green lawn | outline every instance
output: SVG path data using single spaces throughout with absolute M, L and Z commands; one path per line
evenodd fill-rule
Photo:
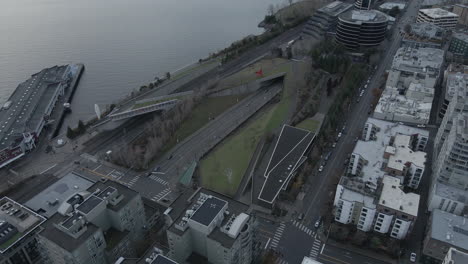
M 173 97 L 169 97 L 164 99 L 154 100 L 137 104 L 135 104 L 132 108 L 132 109 L 136 109 L 148 106 L 159 103 L 167 101 L 176 99 L 180 99 L 184 97 L 185 96 L 175 96 Z
M 235 194 L 242 179 L 248 167 L 251 158 L 259 141 L 264 134 L 278 128 L 287 118 L 291 102 L 292 86 L 286 75 L 285 83 L 285 87 L 282 94 L 281 101 L 261 114 L 236 133 L 224 140 L 223 144 L 214 149 L 200 164 L 200 171 L 203 187 L 231 196 Z M 291 72 L 291 64 L 281 64 L 282 71 Z
M 220 59 L 216 59 L 208 61 L 201 63 L 203 64 L 197 64 L 187 68 L 175 73 L 171 78 L 170 80 L 173 81 L 181 78 L 195 71 L 204 67 L 213 66 L 214 64 L 218 64 L 220 61 Z
M 163 152 L 167 151 L 173 147 L 179 142 L 183 140 L 201 128 L 210 121 L 209 118 L 214 118 L 219 115 L 238 102 L 245 98 L 249 94 L 244 94 L 242 95 L 233 95 L 217 97 L 208 97 L 204 99 L 200 103 L 192 112 L 192 115 L 185 121 L 182 124 L 171 139 L 165 146 Z
M 300 128 L 308 130 L 312 132 L 316 133 L 320 125 L 320 121 L 314 120 L 309 118 L 304 120 L 295 126 L 298 128 Z

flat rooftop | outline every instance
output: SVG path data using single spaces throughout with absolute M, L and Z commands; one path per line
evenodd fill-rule
M 468 192 L 467 192 L 462 189 L 457 188 L 447 184 L 439 182 L 435 182 L 434 185 L 435 193 L 439 196 L 455 201 L 463 203 L 467 203 L 468 201 Z
M 412 193 L 406 193 L 401 189 L 402 185 L 400 179 L 390 176 L 384 176 L 382 183 L 383 183 L 383 188 L 379 200 L 379 205 L 399 211 L 404 213 L 410 215 L 417 217 L 420 197 L 418 194 Z
M 340 19 L 346 21 L 357 23 L 380 23 L 388 21 L 388 19 L 387 15 L 379 11 L 375 10 L 350 10 L 338 16 Z
M 464 264 L 468 263 L 468 253 L 466 253 L 464 252 L 451 247 L 448 253 L 446 254 L 450 256 L 450 258 L 449 259 L 454 262 L 449 262 L 446 264 Z
M 198 208 L 192 216 L 191 218 L 192 220 L 204 225 L 207 226 L 211 223 L 218 214 L 223 208 L 223 207 L 227 206 L 227 202 L 220 199 L 216 197 L 212 196 L 205 200 L 203 204 Z
M 437 74 L 440 69 L 444 61 L 444 50 L 432 48 L 422 48 L 400 47 L 397 51 L 393 59 L 392 68 L 397 70 L 415 72 L 425 73 L 429 72 L 427 68 L 435 69 Z
M 386 2 L 379 6 L 380 9 L 386 10 L 390 10 L 395 7 L 397 7 L 401 10 L 403 10 L 406 6 L 406 4 L 401 2 Z
M 468 74 L 467 74 L 459 72 L 455 73 L 449 73 L 447 78 L 446 89 L 445 99 L 450 101 L 456 96 L 459 102 L 464 102 L 468 96 L 468 86 L 467 88 L 468 80 Z
M 424 14 L 432 18 L 450 18 L 448 17 L 458 18 L 458 15 L 456 14 L 440 8 L 429 8 L 427 9 L 420 9 L 419 12 Z
M 273 203 L 280 192 L 290 179 L 297 168 L 303 160 L 304 153 L 308 149 L 315 137 L 315 134 L 310 131 L 286 125 L 284 125 L 278 138 L 273 152 L 264 175 L 266 178 L 259 195 L 258 199 L 268 203 Z
M 151 262 L 148 264 L 178 264 L 178 263 L 162 255 L 157 255 L 155 259 Z
M 417 40 L 421 41 L 432 42 L 437 42 L 439 43 L 443 41 L 443 37 L 446 35 L 447 31 L 443 28 L 433 24 L 427 23 L 413 23 L 415 24 L 411 24 L 411 32 L 405 34 L 405 39 Z
M 7 197 L 0 198 L 0 229 L 3 235 L 0 239 L 0 254 L 5 252 L 20 241 L 29 234 L 37 229 L 45 220 L 45 218 L 26 207 L 18 203 Z
M 452 35 L 452 37 L 460 40 L 466 42 L 468 42 L 468 36 L 467 32 L 463 31 L 455 31 Z
M 428 235 L 430 235 L 432 239 L 447 243 L 464 250 L 468 250 L 468 222 L 464 217 L 452 214 L 438 209 L 434 209 L 432 213 L 431 222 L 431 228 Z
M 362 140 L 358 140 L 353 151 L 353 153 L 368 161 L 368 163 L 362 167 L 360 177 L 364 182 L 369 183 L 373 186 L 377 186 L 379 181 L 387 173 L 382 168 L 387 161 L 384 158 L 384 152 L 391 142 L 392 138 L 398 135 L 407 136 L 420 135 L 427 138 L 429 137 L 429 131 L 392 122 L 382 120 L 374 118 L 368 118 L 366 122 L 369 126 L 374 126 L 378 128 L 376 132 L 374 140 L 370 140 L 366 141 Z M 418 165 L 424 166 L 424 160 L 416 160 L 414 161 L 412 155 L 410 155 L 403 163 L 408 162 L 417 162 Z M 427 153 L 416 151 L 410 154 L 414 154 L 414 157 L 418 159 Z
M 85 191 L 95 183 L 92 181 L 73 172 L 71 172 L 66 175 L 51 185 L 28 201 L 24 203 L 25 205 L 44 216 L 49 217 L 56 213 L 60 205 L 61 204 L 73 195 L 78 192 Z
M 330 16 L 335 17 L 351 8 L 353 6 L 352 5 L 348 3 L 344 3 L 340 1 L 335 1 L 317 10 L 319 11 L 327 14 Z
M 56 66 L 44 69 L 37 73 L 32 75 L 31 78 L 20 84 L 18 86 L 0 110 L 0 149 L 16 146 L 22 139 L 22 133 L 29 132 L 34 132 L 39 123 L 43 121 L 45 112 L 54 95 L 60 87 L 60 83 L 66 78 L 65 73 L 68 65 L 63 66 Z

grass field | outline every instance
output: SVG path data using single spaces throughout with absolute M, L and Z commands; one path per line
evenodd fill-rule
M 308 130 L 312 132 L 316 133 L 320 125 L 320 121 L 315 120 L 311 119 L 306 119 L 300 123 L 295 126 L 298 128 L 300 128 Z
M 188 67 L 177 72 L 176 72 L 172 75 L 170 80 L 173 81 L 181 78 L 195 71 L 203 68 L 209 66 L 214 66 L 214 65 L 219 63 L 220 61 L 220 59 L 213 59 L 215 60 L 210 60 L 202 63 L 200 64 L 196 64 Z
M 136 104 L 131 108 L 134 109 L 142 108 L 144 107 L 159 103 L 176 99 L 180 99 L 184 97 L 185 96 L 176 96 L 174 97 L 170 97 L 163 99 L 156 100 L 140 103 Z
M 217 97 L 208 97 L 202 100 L 198 106 L 194 109 L 191 116 L 185 121 L 182 124 L 171 139 L 164 147 L 164 152 L 170 149 L 176 145 L 178 141 L 180 142 L 201 128 L 210 121 L 209 118 L 214 118 L 219 115 L 238 102 L 245 98 L 248 94 L 242 95 L 233 95 Z
M 295 83 L 292 72 L 292 63 L 283 63 L 279 63 L 277 67 L 281 67 L 281 70 L 287 72 L 284 84 L 284 88 L 280 102 L 267 109 L 234 134 L 227 138 L 221 145 L 216 148 L 204 159 L 200 162 L 200 172 L 202 180 L 202 185 L 206 188 L 231 196 L 235 194 L 240 183 L 248 167 L 250 160 L 261 137 L 267 133 L 281 126 L 288 117 L 294 93 Z

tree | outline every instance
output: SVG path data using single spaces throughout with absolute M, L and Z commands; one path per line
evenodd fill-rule
M 171 77 L 171 76 L 170 72 L 167 72 L 166 75 L 166 79 L 170 79 Z
M 80 134 L 85 132 L 86 131 L 86 127 L 81 119 L 80 121 L 79 119 L 78 125 L 77 132 Z
M 66 135 L 68 138 L 73 139 L 75 137 L 75 133 L 68 125 Z
M 404 31 L 409 34 L 412 32 L 412 28 L 410 24 L 406 24 L 404 27 Z
M 290 6 L 291 4 L 292 6 L 292 4 L 294 0 L 287 0 Z
M 270 4 L 268 7 L 268 13 L 270 16 L 274 15 L 275 11 L 275 8 L 273 4 Z
M 389 15 L 393 17 L 396 17 L 400 12 L 400 10 L 398 6 L 394 6 L 389 12 Z

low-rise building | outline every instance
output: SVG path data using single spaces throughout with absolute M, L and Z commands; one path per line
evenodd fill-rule
M 385 12 L 387 12 L 391 10 L 396 7 L 401 11 L 402 10 L 406 7 L 406 4 L 402 2 L 386 2 L 379 6 L 379 10 Z
M 411 28 L 410 32 L 405 33 L 402 39 L 402 47 L 423 48 L 435 48 L 440 49 L 444 43 L 447 33 L 445 29 L 440 27 L 433 24 L 425 23 L 418 23 L 414 24 L 410 24 Z
M 444 51 L 439 49 L 427 48 L 421 48 L 417 49 L 409 47 L 403 47 L 398 50 L 393 60 L 392 69 L 389 74 L 385 88 L 374 111 L 374 117 L 385 120 L 399 122 L 404 122 L 418 124 L 427 124 L 430 117 L 434 95 L 434 87 L 440 75 L 441 68 L 444 58 Z
M 468 219 L 446 212 L 437 209 L 432 212 L 428 225 L 428 231 L 424 240 L 423 247 L 423 254 L 443 262 L 451 247 L 463 252 L 468 252 Z
M 169 257 L 180 263 L 184 263 L 193 253 L 203 257 L 210 263 L 216 264 L 223 263 L 239 264 L 244 263 L 251 263 L 253 251 L 252 232 L 252 218 L 248 212 L 248 205 L 244 204 L 212 191 L 200 188 L 188 198 L 182 195 L 171 206 L 165 214 L 169 225 L 167 231 L 167 235 L 169 247 Z
M 319 38 L 324 36 L 327 34 L 335 34 L 336 28 L 338 21 L 338 16 L 344 12 L 352 8 L 352 5 L 348 3 L 344 3 L 340 1 L 335 1 L 325 6 L 320 8 L 313 14 L 304 27 L 302 34 L 308 36 L 313 36 Z
M 463 264 L 468 263 L 468 253 L 458 250 L 455 248 L 451 247 L 447 253 L 442 264 Z
M 427 23 L 434 24 L 443 28 L 450 29 L 454 29 L 456 26 L 458 22 L 458 15 L 440 8 L 431 8 L 427 9 L 420 9 L 418 13 L 417 19 L 417 23 Z
M 457 14 L 459 16 L 458 23 L 459 24 L 466 26 L 468 26 L 468 7 L 467 5 L 459 4 L 455 4 L 453 8 L 453 13 Z
M 45 218 L 26 207 L 6 197 L 0 198 L 0 263 L 5 264 L 28 264 L 39 263 L 42 261 L 37 244 L 36 234 L 42 230 L 40 226 L 45 220 Z
M 147 229 L 145 213 L 141 196 L 136 192 L 118 183 L 111 181 L 99 181 L 88 188 L 86 192 L 75 193 L 60 205 L 57 213 L 53 214 L 42 226 L 43 230 L 37 235 L 43 257 L 47 263 L 113 263 L 121 256 L 135 256 L 135 244 L 143 240 Z

